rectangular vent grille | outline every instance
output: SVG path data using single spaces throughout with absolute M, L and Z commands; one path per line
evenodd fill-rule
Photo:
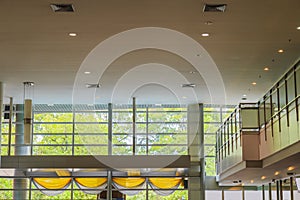
M 185 88 L 194 88 L 196 85 L 192 83 L 187 83 L 189 84 L 182 84 L 182 87 Z
M 225 12 L 226 6 L 228 5 L 224 4 L 205 4 L 204 7 L 203 11 L 206 12 Z
M 74 8 L 72 4 L 51 4 L 50 6 L 54 12 L 74 12 Z

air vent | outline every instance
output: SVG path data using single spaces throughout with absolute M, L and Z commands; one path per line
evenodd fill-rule
M 228 5 L 224 4 L 205 4 L 204 7 L 203 11 L 206 12 L 225 12 L 226 6 Z
M 56 12 L 74 12 L 74 8 L 72 4 L 52 4 L 50 5 L 53 11 Z
M 100 88 L 101 86 L 99 83 L 97 84 L 86 84 L 86 87 L 89 88 Z
M 187 83 L 189 84 L 182 84 L 182 87 L 185 88 L 194 88 L 195 86 L 195 84 L 191 83 Z

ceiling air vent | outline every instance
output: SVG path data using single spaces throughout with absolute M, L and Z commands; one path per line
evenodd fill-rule
M 50 6 L 54 12 L 74 12 L 74 8 L 72 4 L 51 4 Z
M 88 84 L 90 83 L 86 84 L 86 87 L 89 88 L 99 88 L 102 86 L 98 83 L 99 84 Z
M 189 84 L 182 84 L 182 88 L 194 88 L 195 86 L 195 84 L 191 83 L 187 83 Z
M 225 12 L 226 6 L 228 5 L 224 4 L 205 4 L 204 7 L 203 11 L 206 12 Z

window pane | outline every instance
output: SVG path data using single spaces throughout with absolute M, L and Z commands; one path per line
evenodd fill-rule
M 288 98 L 288 102 L 292 102 L 290 101 L 294 100 L 295 96 L 295 89 L 294 80 L 294 76 L 292 73 L 291 77 L 290 75 L 287 81 L 287 88 L 288 92 L 287 90 Z
M 298 64 L 298 68 L 296 72 L 296 76 L 297 88 L 297 95 L 300 95 L 300 68 Z
M 282 109 L 286 104 L 286 96 L 285 85 L 284 83 L 280 85 L 279 88 L 279 99 L 280 109 Z
M 216 174 L 215 166 L 216 167 L 215 161 L 215 157 L 206 157 L 205 160 L 205 168 L 206 176 L 215 176 Z
M 264 125 L 265 121 L 264 119 L 265 119 L 264 104 L 264 102 L 261 102 L 259 106 L 259 116 L 260 126 Z
M 102 113 L 91 112 L 87 113 L 76 113 L 75 116 L 75 122 L 107 122 L 108 120 L 108 113 Z

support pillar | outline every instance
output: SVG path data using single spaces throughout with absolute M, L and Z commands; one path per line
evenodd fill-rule
M 190 200 L 205 200 L 205 170 L 204 149 L 204 145 L 203 122 L 203 104 L 193 104 L 188 106 L 188 151 L 190 158 L 191 166 L 189 170 L 190 177 L 188 181 L 188 192 Z
M 272 200 L 272 185 L 273 184 L 269 183 L 269 189 L 268 187 L 269 196 L 269 200 Z
M 283 200 L 283 189 L 282 180 L 279 181 L 280 185 L 279 183 L 280 193 L 280 200 Z
M 23 108 L 24 108 L 23 104 L 17 104 L 16 107 L 16 125 L 15 144 L 15 155 L 29 155 L 29 147 L 24 146 L 24 119 Z M 13 195 L 13 199 L 18 200 L 22 200 L 27 199 L 27 191 L 26 191 L 28 183 L 27 179 L 14 179 L 13 184 L 14 190 Z
M 112 173 L 109 169 L 108 174 L 107 190 L 107 200 L 112 200 Z
M 262 185 L 262 200 L 265 200 L 265 187 L 266 186 Z
M 0 82 L 0 168 L 1 166 L 1 154 L 2 156 L 1 147 L 2 131 L 2 122 L 3 106 L 3 84 L 4 83 Z
M 294 200 L 293 186 L 293 177 L 290 177 L 290 200 Z
M 245 190 L 243 185 L 242 188 L 242 200 L 245 200 Z
M 279 181 L 276 181 L 276 196 L 277 198 L 275 199 L 280 200 L 280 194 L 279 190 L 280 192 L 279 185 Z
M 109 103 L 108 106 L 108 155 L 112 155 L 112 103 Z
M 225 200 L 225 192 L 223 187 L 222 190 L 222 200 Z

